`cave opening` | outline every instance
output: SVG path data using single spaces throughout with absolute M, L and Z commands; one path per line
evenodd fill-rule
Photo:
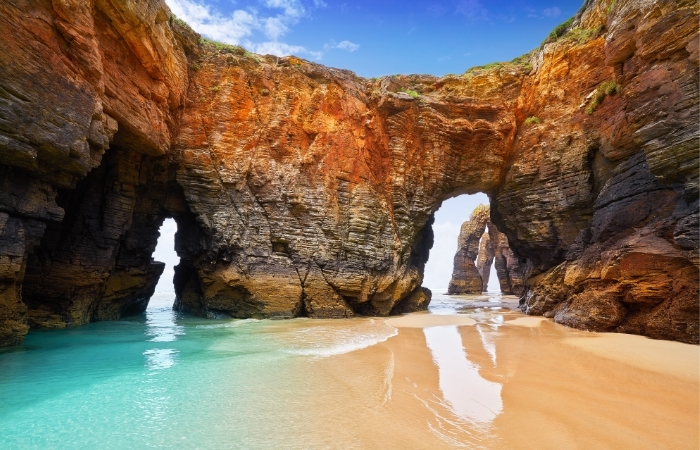
M 423 285 L 429 288 L 436 293 L 446 293 L 452 279 L 454 268 L 454 261 L 459 249 L 458 241 L 462 224 L 469 220 L 473 212 L 482 204 L 484 208 L 489 206 L 489 197 L 483 193 L 476 194 L 463 194 L 444 201 L 434 215 L 435 220 L 432 226 L 434 235 L 434 242 L 425 268 Z M 488 272 L 484 274 L 483 292 L 496 293 L 501 293 L 501 286 L 496 269 L 496 265 L 491 263 L 488 268 Z M 483 238 L 489 235 L 488 229 L 489 223 L 483 233 L 478 235 L 477 249 L 481 246 Z
M 175 267 L 180 263 L 180 258 L 175 249 L 175 236 L 177 232 L 177 224 L 174 218 L 166 218 L 160 227 L 156 247 L 153 253 L 152 258 L 156 261 L 164 263 L 165 267 L 156 286 L 154 293 L 149 302 L 148 308 L 153 308 L 172 307 L 175 299 L 174 279 L 175 271 Z

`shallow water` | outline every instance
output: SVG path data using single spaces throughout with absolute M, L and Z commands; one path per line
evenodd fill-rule
M 298 320 L 203 320 L 171 311 L 172 294 L 160 293 L 144 315 L 67 330 L 30 333 L 21 348 L 0 353 L 0 449 L 49 448 L 296 448 L 698 448 L 698 347 L 628 336 L 581 332 L 484 303 L 469 303 L 475 300 L 499 300 L 501 296 L 457 298 L 436 294 L 429 313 L 420 313 L 397 319 Z

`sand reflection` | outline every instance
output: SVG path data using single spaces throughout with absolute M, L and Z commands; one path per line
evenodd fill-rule
M 487 423 L 494 420 L 496 416 L 502 412 L 503 406 L 501 395 L 502 384 L 484 379 L 479 373 L 480 367 L 468 359 L 466 352 L 462 344 L 462 339 L 456 326 L 427 327 L 423 330 L 426 339 L 426 343 L 438 368 L 439 378 L 439 386 L 444 398 L 451 406 L 451 410 L 460 418 L 479 423 Z M 495 349 L 490 349 L 493 354 L 495 360 Z

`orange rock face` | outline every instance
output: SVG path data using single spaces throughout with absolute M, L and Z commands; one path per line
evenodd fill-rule
M 575 22 L 573 30 L 531 55 L 532 66 L 512 64 L 451 77 L 399 76 L 371 80 L 297 59 L 252 55 L 236 48 L 216 48 L 173 20 L 163 2 L 38 0 L 2 3 L 0 13 L 0 344 L 16 344 L 30 326 L 57 327 L 115 318 L 144 309 L 163 267 L 150 258 L 164 217 L 174 217 L 178 224 L 176 249 L 181 258 L 175 277 L 176 308 L 205 316 L 260 317 L 346 317 L 356 314 L 386 315 L 425 307 L 430 293 L 419 286 L 432 241 L 432 215 L 444 199 L 464 193 L 486 192 L 491 198 L 491 221 L 508 237 L 513 259 L 528 268 L 522 302 L 525 312 L 552 316 L 561 323 L 582 328 L 624 331 L 689 342 L 698 340 L 698 82 L 697 7 L 694 2 L 623 1 L 594 0 Z
M 484 73 L 463 80 L 426 77 L 393 77 L 371 82 L 344 71 L 327 68 L 292 58 L 257 58 L 204 45 L 196 53 L 196 68 L 173 149 L 180 157 L 177 178 L 202 231 L 210 239 L 205 246 L 191 247 L 177 273 L 176 284 L 186 286 L 178 295 L 177 308 L 199 314 L 224 313 L 238 317 L 292 317 L 303 314 L 315 317 L 347 317 L 356 314 L 388 315 L 413 293 L 419 292 L 432 235 L 428 221 L 443 199 L 464 192 L 495 189 L 504 172 L 507 150 L 512 144 L 516 128 L 513 107 L 524 72 Z M 422 95 L 415 99 L 399 90 L 415 87 Z

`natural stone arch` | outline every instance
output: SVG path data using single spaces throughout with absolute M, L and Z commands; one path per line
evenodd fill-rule
M 178 253 L 184 258 L 175 280 L 179 307 L 196 313 L 262 317 L 384 315 L 425 304 L 421 273 L 432 241 L 431 216 L 444 199 L 464 193 L 486 192 L 491 200 L 491 222 L 506 234 L 514 255 L 531 267 L 522 301 L 525 312 L 552 316 L 560 323 L 587 329 L 624 331 L 697 343 L 698 319 L 697 152 L 698 92 L 697 5 L 693 2 L 622 2 L 609 13 L 601 1 L 589 2 L 572 25 L 583 30 L 600 30 L 583 40 L 566 38 L 546 44 L 523 61 L 446 77 L 400 76 L 369 80 L 290 57 L 252 56 L 239 49 L 198 44 L 199 36 L 173 20 L 164 2 L 140 5 L 114 0 L 94 0 L 69 8 L 65 2 L 38 0 L 30 12 L 7 2 L 0 4 L 0 108 L 3 120 L 0 136 L 0 344 L 17 344 L 27 329 L 26 295 L 31 311 L 57 312 L 65 324 L 118 315 L 141 306 L 158 269 L 149 259 L 160 220 L 171 213 L 179 222 Z M 142 194 L 127 194 L 135 183 L 108 184 L 111 164 L 130 166 L 135 162 L 167 165 L 165 189 L 147 174 L 137 177 Z M 85 201 L 58 206 L 66 198 L 83 198 L 102 182 L 101 198 L 124 202 L 129 215 L 107 218 L 99 209 L 79 211 Z M 38 298 L 39 288 L 55 279 L 67 283 L 74 293 L 95 285 L 100 298 L 80 294 L 46 308 Z M 80 217 L 109 219 L 83 242 L 70 219 Z M 101 273 L 83 286 L 80 278 L 60 280 L 51 273 L 60 266 Z M 612 81 L 620 86 L 589 114 L 585 113 L 597 88 Z M 91 269 L 83 269 L 79 255 L 110 253 Z M 58 248 L 72 259 L 57 266 L 49 262 Z M 162 205 L 162 194 L 181 200 L 182 208 Z M 418 99 L 398 91 L 417 91 Z
M 178 307 L 204 315 L 209 309 L 238 316 L 291 317 L 301 313 L 317 317 L 345 317 L 354 313 L 386 315 L 403 299 L 420 289 L 423 269 L 432 240 L 429 219 L 444 199 L 462 192 L 492 190 L 500 180 L 515 130 L 515 117 L 507 107 L 515 101 L 518 89 L 499 89 L 517 83 L 524 73 L 480 75 L 472 81 L 488 88 L 467 97 L 471 83 L 456 82 L 452 102 L 425 96 L 420 101 L 394 91 L 413 86 L 427 94 L 444 82 L 432 77 L 392 77 L 365 87 L 350 73 L 302 63 L 290 58 L 264 71 L 256 60 L 216 53 L 202 58 L 197 75 L 202 81 L 192 85 L 174 150 L 182 155 L 177 178 L 211 245 L 195 258 L 197 279 L 181 297 Z M 234 117 L 218 113 L 237 109 Z M 469 149 L 478 149 L 480 157 L 469 154 Z
M 75 189 L 63 189 L 58 191 L 56 202 L 65 212 L 63 220 L 49 222 L 45 233 L 28 258 L 23 287 L 22 298 L 28 309 L 27 318 L 30 326 L 40 328 L 59 328 L 84 324 L 96 320 L 114 320 L 123 316 L 144 311 L 164 268 L 163 263 L 154 262 L 151 256 L 155 249 L 159 228 L 166 217 L 173 217 L 180 223 L 190 214 L 179 186 L 174 180 L 171 164 L 167 156 L 151 156 L 113 143 L 102 159 L 102 164 L 77 183 Z

